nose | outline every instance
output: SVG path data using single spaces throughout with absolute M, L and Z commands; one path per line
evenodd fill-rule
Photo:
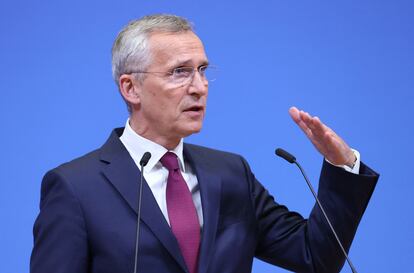
M 208 92 L 208 82 L 206 78 L 204 77 L 196 70 L 190 83 L 189 87 L 189 91 L 191 94 L 206 95 Z

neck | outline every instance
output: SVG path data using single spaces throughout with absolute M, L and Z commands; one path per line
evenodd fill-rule
M 181 140 L 181 138 L 179 137 L 172 137 L 156 134 L 145 127 L 139 126 L 139 122 L 137 122 L 131 115 L 129 122 L 129 124 L 135 133 L 145 138 L 162 146 L 168 150 L 172 150 L 176 147 L 177 147 Z

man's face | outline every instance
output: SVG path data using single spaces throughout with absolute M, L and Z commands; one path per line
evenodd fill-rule
M 138 87 L 139 97 L 139 102 L 136 113 L 138 130 L 141 135 L 152 140 L 157 140 L 157 138 L 178 139 L 200 131 L 205 113 L 208 90 L 208 83 L 197 71 L 192 79 L 186 85 L 174 83 L 170 75 L 162 73 L 153 73 L 145 74 L 143 81 L 134 81 Z M 199 38 L 192 32 L 188 31 L 183 33 L 176 34 L 168 33 L 156 33 L 151 35 L 149 39 L 149 46 L 151 57 L 151 63 L 145 71 L 154 72 L 172 72 L 174 68 L 185 67 L 191 67 L 196 68 L 208 64 L 208 62 L 203 45 Z

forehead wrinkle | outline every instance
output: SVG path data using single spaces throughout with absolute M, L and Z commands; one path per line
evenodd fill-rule
M 152 57 L 158 56 L 156 58 L 152 58 L 153 61 L 152 64 L 158 64 L 164 66 L 170 67 L 182 65 L 194 65 L 194 61 L 198 62 L 199 60 L 195 60 L 193 56 L 198 56 L 196 57 L 202 56 L 201 65 L 207 65 L 208 63 L 207 57 L 204 50 L 204 46 L 200 39 L 192 32 L 185 32 L 181 33 L 156 33 L 152 34 L 149 40 L 150 49 Z M 153 40 L 154 36 L 172 36 L 179 39 L 182 43 L 181 46 L 177 47 L 177 41 L 173 39 L 168 39 L 161 42 L 158 40 Z M 194 34 L 194 40 L 180 39 L 184 35 L 188 33 Z M 199 64 L 195 64 L 198 66 Z M 193 54 L 197 53 L 196 55 Z

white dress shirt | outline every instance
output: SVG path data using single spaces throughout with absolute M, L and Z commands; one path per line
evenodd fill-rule
M 151 153 L 151 157 L 148 163 L 144 168 L 144 177 L 152 192 L 158 205 L 168 224 L 170 224 L 168 214 L 166 200 L 166 192 L 167 180 L 169 171 L 160 162 L 161 158 L 168 150 L 162 146 L 139 135 L 133 130 L 129 124 L 129 118 L 126 123 L 124 131 L 120 139 L 123 144 L 131 156 L 138 168 L 141 169 L 139 163 L 144 153 L 149 152 Z M 182 175 L 192 195 L 192 197 L 197 213 L 201 229 L 203 226 L 203 221 L 200 191 L 197 178 L 189 163 L 184 161 L 183 152 L 183 138 L 176 148 L 170 151 L 176 154 L 179 160 L 179 164 Z
M 333 164 L 326 159 L 325 160 L 329 163 L 337 167 L 340 167 L 347 171 L 355 174 L 359 174 L 360 166 L 360 162 L 361 162 L 360 158 L 361 158 L 360 154 L 357 150 L 353 149 L 350 149 L 353 151 L 356 158 L 356 162 L 355 160 L 354 165 L 352 168 L 346 165 L 337 165 Z
M 128 119 L 126 123 L 124 131 L 120 139 L 133 159 L 138 168 L 141 169 L 139 163 L 144 153 L 149 152 L 151 153 L 151 157 L 144 169 L 144 176 L 155 198 L 155 199 L 167 222 L 169 225 L 169 220 L 166 201 L 166 190 L 168 174 L 168 170 L 160 162 L 161 158 L 168 150 L 162 146 L 137 134 L 131 127 Z M 200 192 L 197 178 L 189 163 L 184 160 L 183 153 L 183 140 L 182 138 L 177 147 L 170 151 L 176 154 L 179 160 L 179 164 L 182 175 L 192 195 L 192 197 L 197 213 L 201 229 L 203 226 L 203 219 Z M 357 159 L 353 168 L 351 168 L 345 165 L 335 165 L 355 174 L 359 174 L 360 164 L 360 156 L 359 152 L 353 149 L 355 155 Z

